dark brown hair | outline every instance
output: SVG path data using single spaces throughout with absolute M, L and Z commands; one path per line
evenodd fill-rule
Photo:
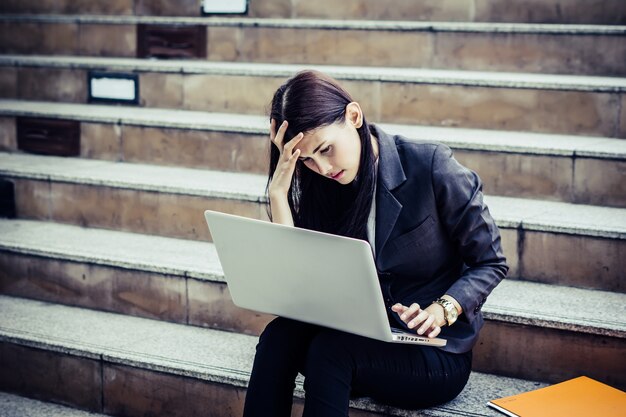
M 288 196 L 289 204 L 295 225 L 299 227 L 357 238 L 366 239 L 367 221 L 372 202 L 375 179 L 375 159 L 371 139 L 370 128 L 363 115 L 363 123 L 357 130 L 361 144 L 360 164 L 357 176 L 351 184 L 344 185 L 313 172 L 301 162 L 297 162 Z M 285 144 L 300 132 L 306 133 L 336 123 L 345 123 L 346 106 L 353 100 L 349 93 L 338 84 L 336 80 L 318 71 L 307 70 L 298 73 L 279 87 L 275 93 L 271 104 L 270 119 L 275 119 L 277 127 L 286 119 L 289 124 L 285 136 Z M 269 179 L 267 185 L 268 190 L 281 153 L 273 144 L 270 151 Z

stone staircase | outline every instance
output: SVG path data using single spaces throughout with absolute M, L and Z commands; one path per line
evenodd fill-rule
M 587 76 L 565 76 L 519 73 L 435 70 L 408 68 L 358 67 L 316 65 L 299 65 L 251 63 L 108 58 L 95 57 L 0 55 L 0 98 L 86 103 L 88 99 L 87 79 L 89 72 L 105 70 L 137 73 L 139 80 L 139 102 L 141 106 L 256 115 L 263 114 L 275 89 L 289 76 L 304 68 L 320 69 L 340 80 L 354 95 L 362 97 L 363 108 L 370 118 L 381 122 L 417 124 L 425 125 L 626 138 L 626 82 L 624 78 Z
M 168 17 L 122 16 L 6 15 L 2 18 L 3 48 L 8 52 L 24 54 L 48 54 L 123 57 L 138 56 L 137 40 L 142 25 L 167 24 L 197 28 L 206 33 L 206 58 L 211 61 L 259 62 L 305 64 L 326 64 L 383 67 L 420 67 L 467 70 L 543 72 L 548 73 L 623 76 L 626 72 L 622 64 L 626 55 L 626 29 L 621 26 L 590 26 L 584 25 L 560 26 L 536 24 L 399 22 L 284 19 L 222 18 L 176 18 Z M 11 37 L 21 28 L 29 28 L 30 36 Z
M 351 402 L 350 416 L 497 416 L 485 402 L 582 375 L 626 389 L 626 179 L 626 25 L 626 2 L 606 0 L 593 10 L 584 0 L 532 1 L 514 7 L 503 0 L 396 1 L 393 9 L 378 1 L 328 2 L 250 0 L 248 16 L 199 17 L 198 1 L 117 0 L 113 1 L 6 1 L 0 7 L 0 180 L 13 186 L 16 218 L 0 218 L 0 392 L 0 415 L 91 415 L 76 409 L 116 416 L 240 416 L 257 337 L 271 316 L 237 308 L 232 302 L 202 214 L 205 208 L 267 220 L 264 193 L 268 146 L 266 109 L 276 87 L 301 68 L 318 68 L 339 79 L 363 106 L 369 120 L 391 133 L 449 144 L 460 162 L 478 172 L 484 182 L 485 199 L 501 231 L 510 270 L 508 278 L 496 288 L 483 308 L 487 324 L 474 351 L 474 371 L 463 394 L 448 404 L 418 412 L 391 408 L 366 398 Z M 193 27 L 206 35 L 205 57 L 193 60 L 138 58 L 138 35 L 147 24 Z M 80 153 L 74 157 L 27 154 L 18 149 L 17 125 L 33 118 L 79 122 Z M 88 75 L 94 71 L 138 74 L 138 106 L 89 104 Z M 300 378 L 296 387 L 293 416 L 301 414 L 304 394 Z
M 603 0 L 601 4 L 590 2 L 586 0 L 531 0 L 521 3 L 512 3 L 506 0 L 426 0 L 418 2 L 411 0 L 395 0 L 392 8 L 377 0 L 356 0 L 348 2 L 338 2 L 331 0 L 319 0 L 315 2 L 309 2 L 298 0 L 257 0 L 248 2 L 248 16 L 260 18 L 310 18 L 364 20 L 439 21 L 488 22 L 586 24 L 626 24 L 626 5 L 620 0 Z M 76 0 L 47 0 L 41 1 L 25 0 L 5 0 L 0 7 L 0 12 L 7 13 L 34 14 L 76 14 L 130 16 L 177 16 L 198 17 L 200 7 L 198 0 L 180 0 L 174 3 L 164 0 L 122 0 L 100 1 Z

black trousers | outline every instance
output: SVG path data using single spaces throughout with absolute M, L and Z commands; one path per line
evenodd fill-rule
M 304 417 L 347 417 L 350 397 L 368 396 L 379 402 L 402 408 L 415 409 L 428 407 L 446 402 L 456 397 L 467 383 L 471 368 L 471 352 L 459 354 L 445 352 L 435 347 L 384 342 L 279 317 L 270 322 L 260 337 L 245 401 L 244 417 L 268 416 L 275 417 L 290 417 L 295 379 L 299 371 L 305 376 L 305 396 Z

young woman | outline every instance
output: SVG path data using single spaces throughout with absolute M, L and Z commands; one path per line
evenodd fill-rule
M 361 108 L 335 80 L 319 72 L 303 70 L 276 90 L 271 107 L 271 155 L 268 186 L 272 222 L 368 240 L 372 248 L 391 326 L 431 337 L 444 337 L 448 342 L 444 348 L 383 342 L 279 317 L 269 323 L 260 337 L 245 402 L 244 416 L 290 416 L 295 378 L 300 371 L 305 377 L 305 417 L 348 416 L 349 398 L 359 396 L 368 396 L 384 404 L 411 409 L 428 407 L 451 400 L 459 394 L 467 382 L 471 367 L 471 350 L 484 323 L 480 309 L 488 294 L 506 275 L 508 268 L 501 248 L 499 231 L 483 201 L 481 181 L 476 173 L 460 165 L 446 145 L 430 142 L 412 141 L 385 133 L 377 126 L 368 124 Z

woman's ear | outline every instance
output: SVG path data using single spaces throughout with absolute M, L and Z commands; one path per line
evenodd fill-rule
M 346 107 L 346 121 L 353 125 L 357 129 L 361 127 L 363 123 L 363 114 L 360 105 L 356 102 L 350 102 Z

